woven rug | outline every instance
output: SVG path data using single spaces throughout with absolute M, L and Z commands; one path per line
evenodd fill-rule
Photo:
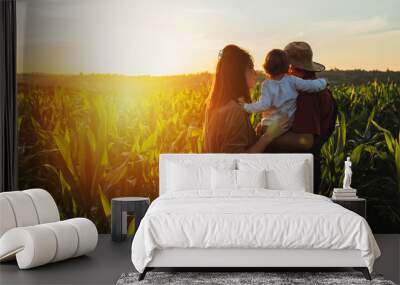
M 141 284 L 139 285 L 152 284 L 162 285 L 167 284 L 173 285 L 196 284 L 231 285 L 262 284 L 284 285 L 301 284 L 319 284 L 330 285 L 363 284 L 396 285 L 392 281 L 384 280 L 381 275 L 372 275 L 373 281 L 366 280 L 361 272 L 153 272 L 147 272 L 145 280 L 138 281 L 139 273 L 132 273 L 122 274 L 116 284 L 119 285 L 126 285 Z

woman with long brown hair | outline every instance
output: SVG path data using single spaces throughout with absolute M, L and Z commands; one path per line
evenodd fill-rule
M 257 135 L 250 122 L 249 116 L 240 105 L 238 101 L 239 98 L 249 103 L 251 102 L 250 91 L 256 84 L 256 72 L 254 68 L 253 60 L 249 53 L 235 45 L 227 45 L 220 53 L 216 69 L 215 77 L 211 91 L 207 101 L 205 116 L 204 135 L 204 152 L 219 153 L 262 153 L 269 144 L 277 137 L 287 131 L 287 118 L 283 118 L 274 124 L 268 127 L 266 133 Z

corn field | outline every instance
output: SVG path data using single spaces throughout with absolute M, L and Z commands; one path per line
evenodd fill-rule
M 142 94 L 94 91 L 86 88 L 72 91 L 62 86 L 43 87 L 32 84 L 21 86 L 18 93 L 19 167 L 19 188 L 41 187 L 50 191 L 57 203 L 63 219 L 78 216 L 88 217 L 95 222 L 100 232 L 110 232 L 110 198 L 118 196 L 145 196 L 155 199 L 158 194 L 158 158 L 160 153 L 189 152 L 198 153 L 202 151 L 205 102 L 211 83 L 208 77 L 202 84 L 183 84 L 173 88 L 146 91 Z M 338 102 L 339 108 L 336 130 L 322 150 L 322 194 L 329 196 L 334 187 L 340 186 L 343 176 L 343 164 L 346 156 L 351 156 L 353 163 L 353 187 L 358 188 L 359 196 L 368 198 L 368 220 L 375 232 L 385 233 L 400 232 L 400 87 L 396 83 L 386 82 L 356 86 L 346 85 L 333 87 L 333 93 Z M 185 82 L 196 80 L 198 75 L 184 77 Z M 260 118 L 254 115 L 251 120 L 255 125 Z M 259 95 L 259 87 L 252 95 L 255 100 Z

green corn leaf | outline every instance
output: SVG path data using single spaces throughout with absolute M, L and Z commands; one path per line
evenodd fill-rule
M 102 190 L 101 186 L 99 186 L 98 189 L 103 210 L 104 213 L 106 217 L 110 217 L 111 215 L 111 208 L 109 199 L 106 197 Z
M 135 221 L 135 217 L 133 217 L 128 226 L 127 233 L 129 235 L 133 235 L 135 233 L 136 229 Z
M 119 166 L 107 172 L 104 177 L 105 183 L 107 184 L 106 191 L 116 184 L 123 178 L 126 176 L 127 170 L 127 161 L 125 161 Z
M 359 145 L 352 151 L 351 156 L 351 160 L 354 165 L 356 165 L 358 164 L 362 153 L 366 145 L 362 144 L 360 145 Z
M 155 147 L 156 141 L 156 134 L 154 131 L 150 136 L 149 135 L 143 143 L 141 148 L 141 152 L 146 152 L 150 150 L 151 148 Z

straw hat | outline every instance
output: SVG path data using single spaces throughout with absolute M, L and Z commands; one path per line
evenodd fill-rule
M 325 70 L 325 66 L 319 63 L 313 62 L 313 53 L 311 48 L 309 44 L 305 42 L 292 42 L 287 45 L 284 49 L 288 56 L 289 63 L 295 67 L 303 70 L 316 72 L 320 72 Z

